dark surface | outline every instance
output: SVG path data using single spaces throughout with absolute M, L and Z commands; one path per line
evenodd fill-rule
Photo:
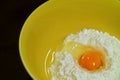
M 31 13 L 34 10 L 41 4 L 46 1 L 48 0 L 3 0 L 1 1 L 0 2 L 0 80 L 32 80 L 32 79 L 28 74 L 23 66 L 23 64 L 22 63 L 19 55 L 18 42 L 21 29 L 24 23 L 27 18 Z

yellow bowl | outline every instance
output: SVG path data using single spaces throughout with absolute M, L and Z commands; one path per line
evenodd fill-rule
M 54 51 L 57 46 L 62 42 L 65 37 L 71 33 L 74 33 L 80 31 L 81 29 L 88 28 L 93 28 L 101 31 L 111 33 L 109 34 L 116 36 L 119 40 L 120 38 L 120 1 L 118 0 L 52 0 L 46 2 L 35 10 L 28 18 L 25 23 L 22 29 L 19 42 L 20 55 L 23 63 L 26 69 L 33 79 L 38 80 L 49 80 L 49 78 L 47 78 L 46 71 L 46 66 L 48 67 L 50 63 L 51 56 L 48 55 L 48 53 L 51 54 L 50 51 Z M 49 57 L 48 58 L 48 59 L 45 58 Z

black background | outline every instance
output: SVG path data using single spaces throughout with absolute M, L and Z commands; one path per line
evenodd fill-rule
M 48 0 L 3 0 L 1 1 L 0 2 L 0 80 L 32 80 L 32 79 L 28 74 L 25 69 L 21 61 L 19 54 L 18 44 L 20 32 L 23 25 L 28 16 L 40 5 L 46 1 Z

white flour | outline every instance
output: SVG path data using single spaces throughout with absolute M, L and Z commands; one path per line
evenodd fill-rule
M 120 43 L 115 37 L 111 36 L 107 33 L 105 33 L 99 32 L 93 29 L 85 29 L 83 30 L 77 34 L 73 34 L 69 35 L 64 41 L 64 45 L 65 44 L 72 41 L 81 43 L 85 45 L 90 44 L 92 46 L 106 49 L 106 50 L 108 54 L 108 56 L 107 57 L 111 59 L 111 61 L 110 65 L 111 65 L 109 69 L 104 69 L 98 72 L 92 73 L 84 70 L 79 67 L 73 58 L 71 54 L 66 51 L 67 52 L 56 52 L 55 59 L 53 63 L 53 65 L 52 63 L 49 70 L 51 74 L 51 80 L 120 80 L 120 62 L 119 64 L 120 60 Z

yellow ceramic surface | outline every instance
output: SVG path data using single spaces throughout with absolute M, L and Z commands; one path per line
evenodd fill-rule
M 109 34 L 116 36 L 119 40 L 120 38 L 120 1 L 118 0 L 51 0 L 46 2 L 35 10 L 28 18 L 25 23 L 22 29 L 19 42 L 20 55 L 23 63 L 26 69 L 31 76 L 34 80 L 49 80 L 46 75 L 46 66 L 49 66 L 51 60 L 51 56 L 51 52 L 55 50 L 58 45 L 63 41 L 65 37 L 71 33 L 75 33 L 79 31 L 84 28 L 92 28 L 97 29 L 101 31 L 111 33 Z M 50 55 L 47 55 L 49 53 Z M 47 57 L 47 56 L 48 56 L 48 60 Z

